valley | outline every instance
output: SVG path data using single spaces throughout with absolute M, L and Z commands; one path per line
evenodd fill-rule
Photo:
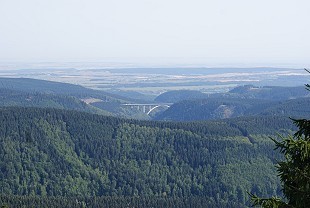
M 0 0 L 0 208 L 250 208 L 310 208 L 310 51 L 310 0 L 290 1 L 201 0 L 197 1 L 161 0 L 91 0 L 50 1 L 30 0 Z
M 169 84 L 163 85 L 165 91 L 157 96 L 150 94 L 143 94 L 139 91 L 130 91 L 100 90 L 75 84 L 27 78 L 15 78 L 1 77 L 0 82 L 0 155 L 2 159 L 0 163 L 0 204 L 9 204 L 13 207 L 18 207 L 20 203 L 43 208 L 47 204 L 51 207 L 93 207 L 105 205 L 109 207 L 123 207 L 129 204 L 136 206 L 153 206 L 174 207 L 175 203 L 182 207 L 200 207 L 206 204 L 210 207 L 247 207 L 251 204 L 248 192 L 268 197 L 282 194 L 280 181 L 276 176 L 275 164 L 283 157 L 274 150 L 274 143 L 269 139 L 292 133 L 297 130 L 290 118 L 310 118 L 310 93 L 302 86 L 269 86 L 241 85 L 216 93 L 187 89 L 169 90 Z M 134 83 L 141 87 L 141 83 Z

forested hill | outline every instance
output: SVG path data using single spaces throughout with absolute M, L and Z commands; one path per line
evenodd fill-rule
M 33 93 L 37 92 L 42 93 L 47 93 L 59 95 L 66 95 L 73 96 L 79 98 L 83 98 L 90 97 L 104 100 L 105 101 L 124 101 L 128 102 L 129 98 L 125 98 L 121 96 L 108 93 L 103 91 L 95 90 L 83 87 L 79 85 L 50 81 L 26 78 L 4 78 L 0 77 L 0 88 L 8 89 L 27 92 Z
M 186 100 L 199 100 L 212 98 L 223 99 L 221 100 L 230 99 L 252 99 L 261 100 L 282 101 L 292 99 L 307 97 L 310 97 L 309 91 L 305 90 L 304 86 L 291 87 L 271 86 L 265 86 L 261 87 L 252 85 L 246 85 L 240 86 L 234 88 L 228 92 L 224 93 L 219 93 L 209 94 L 203 93 L 199 91 L 193 90 L 174 90 L 163 93 L 156 97 L 155 101 L 162 102 L 175 103 Z
M 280 194 L 280 186 L 275 173 L 274 164 L 278 156 L 273 149 L 273 144 L 267 136 L 280 132 L 285 133 L 294 128 L 290 120 L 286 118 L 273 116 L 240 118 L 210 122 L 190 123 L 180 123 L 128 120 L 85 113 L 52 109 L 24 108 L 11 107 L 0 109 L 0 190 L 5 196 L 0 198 L 0 203 L 8 203 L 16 195 L 27 196 L 33 195 L 48 196 L 78 197 L 88 203 L 83 197 L 100 196 L 111 196 L 111 198 L 102 198 L 97 201 L 104 200 L 117 204 L 120 198 L 114 197 L 141 197 L 134 202 L 148 203 L 144 199 L 151 197 L 150 203 L 157 198 L 163 203 L 171 203 L 173 198 L 177 204 L 182 202 L 177 199 L 188 199 L 192 206 L 206 201 L 214 207 L 241 207 L 248 202 L 247 191 L 265 196 Z
M 247 99 L 225 98 L 227 99 L 219 98 L 207 98 L 209 99 L 193 100 L 185 100 L 178 103 L 173 104 L 170 108 L 163 112 L 156 115 L 155 119 L 158 120 L 185 121 L 210 120 L 214 120 L 218 119 L 238 117 L 243 116 L 252 116 L 275 115 L 296 118 L 310 117 L 310 98 L 302 98 L 294 99 L 283 101 L 271 101 L 259 99 Z
M 155 98 L 155 101 L 160 102 L 174 103 L 179 102 L 184 100 L 188 100 L 203 99 L 208 97 L 209 95 L 205 93 L 199 92 L 201 91 L 191 90 L 173 90 L 161 94 Z
M 291 87 L 273 86 L 266 86 L 260 87 L 252 85 L 247 85 L 243 86 L 240 86 L 233 89 L 226 94 L 233 96 L 238 96 L 241 98 L 253 98 L 258 99 L 279 100 L 285 100 L 299 98 L 304 97 L 308 97 L 310 96 L 309 91 L 305 90 L 304 86 Z
M 105 115 L 110 115 L 110 113 L 108 112 L 87 104 L 73 96 L 61 95 L 52 94 L 36 93 L 25 92 L 16 90 L 0 88 L 0 106 L 3 107 L 13 106 L 26 107 L 52 108 L 71 110 L 83 111 L 84 112 L 100 114 Z
M 0 78 L 0 97 L 3 98 L 0 102 L 0 106 L 42 107 L 48 107 L 73 110 L 77 110 L 107 115 L 112 115 L 122 117 L 145 119 L 150 119 L 147 115 L 142 113 L 136 109 L 127 108 L 121 105 L 124 103 L 140 103 L 151 102 L 139 99 L 142 97 L 137 98 L 137 99 L 132 96 L 128 96 L 126 97 L 98 90 L 95 90 L 72 84 L 25 78 Z

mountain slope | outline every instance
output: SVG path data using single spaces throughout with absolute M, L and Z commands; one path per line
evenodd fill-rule
M 155 120 L 187 121 L 204 120 L 209 120 L 229 118 L 244 116 L 259 115 L 278 115 L 290 117 L 304 117 L 310 116 L 310 98 L 302 98 L 283 101 L 276 101 L 253 99 L 237 99 L 225 98 L 227 99 L 219 98 L 208 98 L 210 99 L 198 100 L 187 100 L 179 102 L 174 104 L 168 109 L 155 117 Z
M 104 91 L 95 90 L 83 87 L 79 85 L 50 81 L 26 78 L 25 78 L 0 78 L 0 87 L 2 88 L 15 90 L 33 93 L 37 92 L 42 93 L 47 93 L 61 95 L 68 95 L 73 96 L 78 98 L 82 98 L 91 97 L 101 99 L 107 101 L 113 100 L 114 101 L 127 101 L 130 99 L 126 98 L 120 96 L 108 93 Z
M 238 86 L 226 93 L 219 93 L 209 94 L 203 93 L 199 91 L 193 90 L 175 90 L 166 92 L 161 94 L 155 98 L 155 101 L 160 102 L 176 103 L 181 101 L 188 100 L 199 100 L 212 98 L 223 99 L 251 99 L 262 100 L 281 101 L 305 97 L 310 97 L 310 93 L 304 89 L 304 86 L 292 87 L 268 86 L 259 87 L 252 85 L 246 85 L 242 86 Z
M 124 117 L 133 118 L 141 118 L 148 119 L 150 118 L 146 115 L 134 109 L 125 108 L 120 104 L 125 103 L 147 103 L 147 101 L 122 96 L 109 93 L 105 91 L 95 90 L 72 84 L 64 83 L 42 80 L 23 78 L 0 78 L 0 89 L 4 89 L 2 91 L 10 90 L 33 94 L 44 94 L 45 97 L 49 96 L 65 96 L 82 100 L 87 103 L 89 107 L 93 106 L 93 108 L 102 113 Z M 56 104 L 49 106 L 50 107 L 55 107 Z M 10 107 L 10 104 L 5 105 Z M 40 107 L 42 106 L 34 105 Z
M 51 94 L 35 93 L 24 92 L 20 91 L 0 88 L 0 106 L 12 106 L 29 107 L 52 108 L 81 111 L 85 112 L 94 113 L 105 115 L 111 115 L 107 111 L 101 110 L 85 103 L 80 100 L 76 98 L 71 96 Z
M 179 102 L 183 100 L 191 100 L 207 98 L 208 96 L 208 94 L 203 93 L 199 91 L 191 90 L 172 90 L 174 91 L 169 91 L 161 94 L 155 98 L 155 102 L 174 103 Z
M 283 100 L 294 99 L 304 97 L 308 97 L 310 96 L 309 91 L 305 90 L 304 86 L 292 87 L 269 86 L 259 87 L 251 85 L 247 85 L 243 86 L 240 86 L 233 89 L 226 94 L 237 95 L 243 98 L 249 98 L 275 100 Z
M 0 179 L 0 186 L 3 194 L 54 196 L 133 196 L 206 197 L 221 203 L 235 202 L 246 203 L 248 191 L 267 196 L 280 193 L 279 181 L 276 177 L 274 166 L 275 160 L 278 156 L 274 152 L 272 143 L 267 136 L 281 130 L 286 132 L 294 128 L 289 119 L 281 117 L 254 117 L 210 122 L 192 123 L 174 123 L 127 120 L 77 112 L 51 109 L 21 108 L 1 108 L 0 113 Z

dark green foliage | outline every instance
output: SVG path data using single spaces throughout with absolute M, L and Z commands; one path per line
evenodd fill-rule
M 247 85 L 243 86 L 240 86 L 233 89 L 225 96 L 238 96 L 239 98 L 256 99 L 277 100 L 286 100 L 296 98 L 305 97 L 309 97 L 309 92 L 305 91 L 304 92 L 304 87 L 300 86 L 301 87 L 287 87 L 273 86 L 269 86 L 259 87 L 251 85 Z
M 309 140 L 310 136 L 310 120 L 304 119 L 293 119 L 294 123 L 297 125 L 298 129 L 299 130 L 295 133 L 295 137 L 300 137 L 304 136 L 305 141 L 306 140 Z
M 155 95 L 143 94 L 135 91 L 127 90 L 112 89 L 108 91 L 114 94 L 114 95 L 118 95 L 128 99 L 137 99 L 136 103 L 150 102 L 154 101 Z
M 310 116 L 310 105 L 309 107 L 310 98 L 300 98 L 296 99 L 293 99 L 272 104 L 259 113 L 261 115 L 281 115 L 293 118 L 307 117 Z
M 160 114 L 154 119 L 159 120 L 187 121 L 204 120 L 210 120 L 228 118 L 244 116 L 257 115 L 281 115 L 289 117 L 295 117 L 310 116 L 310 105 L 308 105 L 310 98 L 301 98 L 284 101 L 273 101 L 252 99 L 212 98 L 202 100 L 190 100 L 182 101 L 173 105 L 167 110 Z
M 206 197 L 213 202 L 226 204 L 237 203 L 247 203 L 247 190 L 268 196 L 280 193 L 279 183 L 274 175 L 275 171 L 273 167 L 277 156 L 272 149 L 272 144 L 267 138 L 270 132 L 275 132 L 281 129 L 289 130 L 292 126 L 288 119 L 280 117 L 257 117 L 209 122 L 191 123 L 177 123 L 146 121 L 128 120 L 83 113 L 50 109 L 24 108 L 5 108 L 0 111 L 0 192 L 8 195 L 86 197 L 95 196 L 183 197 L 182 199 L 194 197 Z
M 253 206 L 255 206 L 259 205 L 265 208 L 293 208 L 292 206 L 288 206 L 287 203 L 283 202 L 280 198 L 276 197 L 268 198 L 260 198 L 253 194 L 250 194 L 251 198 L 252 198 Z
M 83 87 L 79 85 L 57 82 L 50 81 L 25 78 L 0 78 L 0 88 L 20 91 L 32 93 L 36 93 L 36 92 L 48 94 L 66 95 L 73 96 L 79 98 L 91 97 L 101 99 L 105 101 L 112 101 L 121 100 L 128 101 L 129 99 L 116 95 L 111 94 L 103 91 L 95 90 Z
M 228 118 L 255 115 L 281 115 L 289 117 L 298 117 L 310 115 L 309 92 L 300 89 L 304 87 L 256 87 L 252 85 L 247 85 L 234 88 L 234 89 L 227 93 L 217 94 L 205 94 L 198 91 L 172 91 L 164 93 L 157 97 L 156 100 L 163 102 L 170 102 L 174 103 L 170 108 L 156 116 L 155 120 L 188 121 L 207 120 Z
M 283 192 L 285 196 L 288 201 L 287 204 L 293 207 L 300 208 L 304 207 L 305 208 L 310 205 L 310 120 L 302 119 L 295 119 L 294 122 L 298 127 L 298 131 L 294 135 L 294 137 L 290 137 L 286 138 L 279 142 L 275 140 L 277 149 L 280 149 L 280 152 L 285 155 L 286 160 L 279 163 L 277 168 L 279 173 L 280 179 L 283 184 Z
M 247 207 L 241 203 L 231 202 L 217 202 L 207 197 L 153 197 L 128 197 L 120 196 L 88 197 L 49 197 L 27 196 L 10 196 L 0 195 L 0 207 L 2 203 L 4 208 L 10 207 L 13 208 L 33 207 L 40 208 L 46 208 L 44 207 L 53 208 L 65 207 L 68 208 L 77 208 L 92 207 L 96 208 L 103 207 L 119 208 L 130 207 L 139 207 L 143 208 L 147 207 L 170 208 L 179 207 L 177 208 L 195 207 L 200 208 L 204 207 L 213 208 L 232 208 L 236 207 L 240 208 Z
M 294 123 L 298 126 L 299 130 L 295 133 L 294 137 L 290 136 L 286 137 L 287 138 L 282 137 L 281 141 L 274 140 L 277 149 L 285 156 L 285 160 L 278 163 L 277 170 L 279 174 L 280 179 L 283 185 L 283 193 L 285 197 L 285 200 L 275 197 L 262 199 L 258 197 L 254 194 L 252 194 L 252 200 L 254 205 L 260 205 L 265 208 L 277 208 L 286 207 L 301 208 L 305 208 L 309 207 L 310 203 L 310 139 L 309 135 L 310 125 L 310 121 L 303 119 L 301 120 L 294 120 Z
M 14 90 L 6 89 L 0 89 L 0 106 L 12 106 L 29 107 L 52 108 L 72 110 L 82 111 L 85 112 L 101 114 L 105 115 L 109 115 L 109 113 L 89 105 L 76 98 L 71 96 L 61 95 L 50 94 L 38 93 L 33 93 Z
M 111 115 L 141 119 L 149 119 L 149 116 L 139 111 L 126 108 L 122 108 L 121 103 L 143 103 L 143 101 L 132 98 L 127 98 L 102 91 L 90 89 L 78 85 L 42 80 L 19 78 L 0 78 L 0 106 L 10 106 L 33 107 L 46 107 L 63 109 L 76 110 L 106 115 Z M 90 102 L 89 104 L 85 104 L 81 99 L 93 99 L 97 103 Z
M 208 98 L 210 99 L 198 100 L 188 100 L 182 101 L 173 105 L 168 109 L 161 114 L 156 117 L 157 120 L 167 120 L 184 121 L 207 120 L 227 118 L 255 114 L 265 108 L 271 105 L 270 101 L 245 99 L 237 99 L 225 98 L 227 99 L 219 98 Z
M 207 98 L 208 96 L 208 94 L 203 93 L 199 91 L 191 90 L 177 90 L 173 91 L 170 91 L 163 93 L 157 97 L 156 97 L 155 101 L 158 102 L 170 103 L 174 103 L 179 102 L 185 100 L 193 100 Z
M 174 103 L 186 100 L 198 100 L 214 98 L 221 99 L 222 101 L 226 101 L 226 99 L 254 99 L 258 100 L 281 101 L 304 97 L 308 97 L 310 96 L 309 92 L 304 91 L 302 86 L 298 87 L 288 87 L 272 86 L 268 86 L 260 87 L 252 85 L 247 85 L 243 86 L 239 86 L 233 89 L 226 93 L 220 93 L 208 94 L 193 90 L 178 90 L 170 91 L 163 93 L 154 100 L 158 102 L 163 102 Z

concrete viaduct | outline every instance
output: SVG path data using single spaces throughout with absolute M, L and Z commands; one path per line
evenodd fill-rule
M 171 103 L 158 103 L 144 104 L 140 104 L 135 103 L 131 104 L 122 104 L 122 106 L 130 107 L 131 108 L 135 108 L 142 112 L 147 114 L 148 115 L 154 110 L 159 107 L 164 107 L 168 108 L 173 104 Z

